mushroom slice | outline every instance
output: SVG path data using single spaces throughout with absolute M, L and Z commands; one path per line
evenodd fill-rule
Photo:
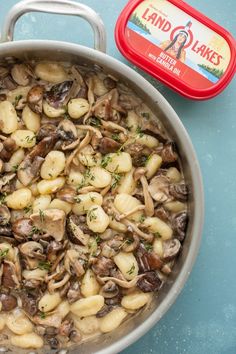
M 43 255 L 43 247 L 41 244 L 34 241 L 30 241 L 23 244 L 19 245 L 19 249 L 21 253 L 25 256 L 42 260 L 45 259 L 45 255 Z
M 138 262 L 139 268 L 142 272 L 148 272 L 146 271 L 161 269 L 163 265 L 163 262 L 155 252 L 150 252 L 146 250 L 143 244 L 140 244 L 140 245 L 136 253 L 136 258 Z
M 147 216 L 153 216 L 154 212 L 154 204 L 152 198 L 148 189 L 148 183 L 146 178 L 143 174 L 140 179 L 143 189 L 144 200 L 145 204 L 145 212 Z
M 174 230 L 176 234 L 176 238 L 180 241 L 182 242 L 184 240 L 185 236 L 186 226 L 187 228 L 188 217 L 187 212 L 181 212 L 179 213 L 173 217 L 172 221 L 172 225 Z
M 67 250 L 65 255 L 64 262 L 65 268 L 69 274 L 74 275 L 74 274 L 78 277 L 82 276 L 85 272 L 83 265 L 84 264 L 86 259 L 77 251 L 73 249 L 69 250 Z
M 143 274 L 135 276 L 131 281 L 123 280 L 113 277 L 102 277 L 98 276 L 98 280 L 102 283 L 104 283 L 108 281 L 112 281 L 121 287 L 127 289 L 134 288 L 132 287 L 136 286 L 138 280 L 144 276 L 144 274 Z
M 42 86 L 38 85 L 32 87 L 28 93 L 27 97 L 27 101 L 28 105 L 32 111 L 38 114 L 40 114 L 42 113 L 43 101 L 44 88 Z
M 24 64 L 15 64 L 11 70 L 11 75 L 13 79 L 18 85 L 23 86 L 27 86 L 29 83 L 29 68 Z
M 19 166 L 17 174 L 18 178 L 20 181 L 24 186 L 28 186 L 33 180 L 35 178 L 36 178 L 39 172 L 41 166 L 44 160 L 45 159 L 39 156 L 36 156 L 33 160 L 33 161 L 29 158 L 26 157 L 23 161 Z
M 176 257 L 179 252 L 181 248 L 181 244 L 179 240 L 177 239 L 171 239 L 173 240 L 168 240 L 164 242 L 163 243 L 163 254 L 162 259 L 165 261 L 169 261 Z
M 30 218 L 33 222 L 35 226 L 39 229 L 52 236 L 57 241 L 61 241 L 63 238 L 65 231 L 65 216 L 66 216 L 64 211 L 57 209 L 48 209 L 31 215 Z
M 164 145 L 160 153 L 162 158 L 163 163 L 172 163 L 178 160 L 178 155 L 175 150 L 175 144 L 172 142 L 168 142 L 168 143 Z
M 148 189 L 153 199 L 161 203 L 166 201 L 170 198 L 169 193 L 169 182 L 167 178 L 163 176 L 155 176 L 155 177 L 151 179 Z
M 174 197 L 176 199 L 184 202 L 185 201 L 187 200 L 188 194 L 188 189 L 185 183 L 181 182 L 183 183 L 175 184 L 170 185 L 170 195 Z
M 30 218 L 20 218 L 15 221 L 12 226 L 12 230 L 15 238 L 20 242 L 21 242 L 26 239 L 27 239 L 28 236 L 31 235 L 33 225 L 32 224 L 32 220 L 31 222 Z
M 0 177 L 0 191 L 2 191 L 2 188 L 7 185 L 8 185 L 10 181 L 14 179 L 16 175 L 15 173 L 7 173 L 9 174 L 5 174 L 1 179 Z
M 78 135 L 77 130 L 74 124 L 70 120 L 66 119 L 63 119 L 58 126 L 57 130 L 57 134 L 60 139 L 71 142 L 77 139 Z
M 114 140 L 110 138 L 106 137 L 105 137 L 100 140 L 99 149 L 99 151 L 104 155 L 110 153 L 112 153 L 118 151 L 121 146 L 121 144 Z
M 56 130 L 56 126 L 53 124 L 48 123 L 46 124 L 41 125 L 41 126 L 38 132 L 37 131 L 37 136 L 36 136 L 38 141 L 40 141 L 45 138 L 55 134 Z
M 137 283 L 137 287 L 145 293 L 152 292 L 159 290 L 162 284 L 162 282 L 158 276 L 158 275 L 156 272 L 152 271 L 145 273 L 142 278 L 138 279 Z
M 16 270 L 15 266 L 12 262 L 6 261 L 5 261 L 3 265 L 1 284 L 3 287 L 8 288 L 14 288 L 12 289 L 18 288 L 20 284 L 19 281 Z
M 79 223 L 79 218 L 75 215 L 73 215 L 69 217 L 67 221 L 67 229 L 69 236 L 69 237 L 73 243 L 80 244 L 84 245 L 85 246 L 88 244 L 90 236 L 88 234 L 84 234 L 83 232 L 78 225 Z
M 112 298 L 117 296 L 119 292 L 119 289 L 116 283 L 110 280 L 101 288 L 100 294 L 105 298 Z
M 0 295 L 0 301 L 2 305 L 1 310 L 4 311 L 10 311 L 14 309 L 17 305 L 17 301 L 16 297 L 10 294 L 7 294 L 3 293 L 1 294 Z
M 69 99 L 69 93 L 73 83 L 73 81 L 65 81 L 51 87 L 50 91 L 46 92 L 45 95 L 46 100 L 50 106 L 55 107 L 53 108 L 58 108 L 67 103 Z
M 69 203 L 74 204 L 75 202 L 75 198 L 77 194 L 74 188 L 68 187 L 64 187 L 66 188 L 63 188 L 57 192 L 56 197 L 61 200 Z
M 7 206 L 3 204 L 1 204 L 0 207 L 0 225 L 3 226 L 8 224 L 10 220 L 11 216 L 10 212 Z

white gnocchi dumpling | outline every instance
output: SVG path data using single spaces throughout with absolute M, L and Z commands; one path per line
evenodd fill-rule
M 40 119 L 40 115 L 34 112 L 26 105 L 23 110 L 22 113 L 22 119 L 27 129 L 32 131 L 35 133 L 39 130 L 41 121 Z
M 88 296 L 90 297 L 80 299 L 73 303 L 70 307 L 71 312 L 77 316 L 80 317 L 85 317 L 89 316 L 96 315 L 99 310 L 104 306 L 104 297 L 100 295 L 96 295 L 92 296 Z
M 53 83 L 59 83 L 65 81 L 67 78 L 67 74 L 64 68 L 61 64 L 54 62 L 41 62 L 36 65 L 35 69 L 35 73 L 37 77 L 43 80 Z
M 11 134 L 11 138 L 15 140 L 16 144 L 20 147 L 25 148 L 32 148 L 36 143 L 36 136 L 34 132 L 30 130 L 16 130 Z
M 124 252 L 119 252 L 118 254 L 114 256 L 114 261 L 117 266 L 121 272 L 125 279 L 130 280 L 134 279 L 138 274 L 138 271 L 139 269 L 137 261 L 133 253 L 129 252 L 128 253 Z
M 116 308 L 103 317 L 100 321 L 100 328 L 101 332 L 106 333 L 110 332 L 114 330 L 119 327 L 123 320 L 127 317 L 128 313 L 123 308 L 119 307 L 117 308 Z
M 161 238 L 156 238 L 153 243 L 153 250 L 161 259 L 163 256 L 164 251 L 163 248 L 163 242 Z
M 15 310 L 15 311 L 7 316 L 6 320 L 6 324 L 9 329 L 14 333 L 20 335 L 21 335 L 32 332 L 33 330 L 33 325 L 29 319 L 25 316 L 23 312 L 19 310 Z
M 62 210 L 66 213 L 64 214 L 68 214 L 70 213 L 72 209 L 72 205 L 69 203 L 65 201 L 55 198 L 56 199 L 53 199 L 47 208 L 48 209 L 57 209 Z
M 2 242 L 1 244 L 0 242 L 0 250 L 3 254 L 6 253 L 6 254 L 4 258 L 5 259 L 10 261 L 14 261 L 15 257 L 15 253 L 14 248 L 10 244 L 6 242 Z
M 174 167 L 170 167 L 167 171 L 166 175 L 169 179 L 171 183 L 176 183 L 180 182 L 182 178 L 181 174 L 178 169 Z
M 166 209 L 171 212 L 177 213 L 181 211 L 183 211 L 187 209 L 187 205 L 186 204 L 176 200 L 177 201 L 171 201 L 164 203 L 164 205 L 165 209 Z
M 25 154 L 24 149 L 20 148 L 21 149 L 18 149 L 14 152 L 13 153 L 9 161 L 8 160 L 8 164 L 9 168 L 13 170 L 17 168 L 23 160 L 25 156 Z
M 83 116 L 88 112 L 90 107 L 88 102 L 86 99 L 82 98 L 73 98 L 75 99 L 71 99 L 68 104 L 68 113 L 72 119 L 78 119 Z
M 47 101 L 45 99 L 43 102 L 43 110 L 46 116 L 50 118 L 57 118 L 63 116 L 65 113 L 66 112 L 64 107 L 55 108 L 49 105 Z
M 94 154 L 94 151 L 91 145 L 88 145 L 81 149 L 77 156 L 81 164 L 82 164 L 87 167 L 91 167 L 100 165 L 101 161 L 101 154 L 99 153 Z
M 99 284 L 96 279 L 95 275 L 91 269 L 88 269 L 84 275 L 82 280 L 81 287 L 81 294 L 86 298 L 90 296 L 97 295 L 99 292 L 100 287 Z
M 49 180 L 54 179 L 60 175 L 64 169 L 66 160 L 65 155 L 63 152 L 54 150 L 48 153 L 41 167 L 41 172 L 40 172 L 42 179 Z
M 48 208 L 51 202 L 51 196 L 49 195 L 41 195 L 37 197 L 36 197 L 34 201 L 32 206 L 33 210 L 33 213 L 35 213 L 39 212 L 40 209 L 42 211 Z
M 74 214 L 78 215 L 82 215 L 87 213 L 87 212 L 92 206 L 97 205 L 101 206 L 103 202 L 103 198 L 101 194 L 96 192 L 91 192 L 84 194 L 80 194 L 76 196 L 75 204 L 73 205 L 72 210 Z
M 32 197 L 32 193 L 30 189 L 28 188 L 20 188 L 7 196 L 5 200 L 6 200 L 6 203 L 9 208 L 19 210 L 23 209 L 29 205 L 31 201 Z
M 149 231 L 153 233 L 157 233 L 161 236 L 163 240 L 167 240 L 171 238 L 173 233 L 173 231 L 171 227 L 166 223 L 164 221 L 157 217 L 148 217 L 144 220 L 143 224 Z
M 120 181 L 119 186 L 117 189 L 117 192 L 121 194 L 123 193 L 132 195 L 134 192 L 136 188 L 136 183 L 133 176 L 134 170 L 133 168 L 131 171 L 127 173 L 122 177 Z
M 89 334 L 93 334 L 99 330 L 99 322 L 98 318 L 95 317 L 97 316 L 90 316 L 82 318 L 78 318 L 80 317 L 74 315 L 72 318 L 73 318 L 74 323 L 75 327 L 83 333 L 89 335 Z
M 124 173 L 129 172 L 132 168 L 132 159 L 129 153 L 125 152 L 119 152 L 117 153 L 112 153 L 105 155 L 104 159 L 103 157 L 102 165 L 104 168 L 110 172 L 114 173 Z
M 111 184 L 111 182 L 112 178 L 110 173 L 103 168 L 101 167 L 95 166 L 97 167 L 92 167 L 90 168 L 87 180 L 88 180 L 89 184 L 97 188 L 104 188 Z
M 82 184 L 86 186 L 86 182 L 83 174 L 78 171 L 72 168 L 69 173 L 67 180 L 67 182 L 69 185 L 78 186 Z
M 103 233 L 107 228 L 109 224 L 110 220 L 109 216 L 108 216 L 100 205 L 92 205 L 88 210 L 86 219 L 89 229 L 96 233 Z
M 140 134 L 135 138 L 135 142 L 142 145 L 146 146 L 151 149 L 158 147 L 159 143 L 158 139 L 150 135 L 144 134 Z
M 152 297 L 151 293 L 144 293 L 140 291 L 136 291 L 132 293 L 124 296 L 122 299 L 121 304 L 125 309 L 132 310 L 137 310 L 141 308 L 145 305 L 151 301 Z
M 43 195 L 47 194 L 51 194 L 56 192 L 64 186 L 65 182 L 65 177 L 57 177 L 57 178 L 50 180 L 44 180 L 44 179 L 39 182 L 38 182 L 37 186 L 39 193 Z
M 160 167 L 162 163 L 162 159 L 160 155 L 156 154 L 152 154 L 146 163 L 145 167 L 146 169 L 146 175 L 148 179 L 149 179 L 154 176 Z
M 51 294 L 47 293 L 45 293 L 39 301 L 38 305 L 38 309 L 42 312 L 47 312 L 51 311 L 57 307 L 60 303 L 62 300 L 58 292 L 55 292 Z
M 38 349 L 43 347 L 44 343 L 42 338 L 37 334 L 33 332 L 29 333 L 27 333 L 22 335 L 14 336 L 10 336 L 10 341 L 12 345 L 20 348 L 27 349 L 31 348 L 34 349 Z
M 17 114 L 15 109 L 12 103 L 8 101 L 3 101 L 1 102 L 0 103 L 0 130 L 5 134 L 10 134 L 17 130 L 18 126 Z
M 133 210 L 140 205 L 141 205 L 141 202 L 136 198 L 130 195 L 125 193 L 120 193 L 122 194 L 117 194 L 114 200 L 114 205 L 117 210 L 122 214 L 124 214 L 128 213 Z M 137 211 L 135 212 L 129 216 L 127 218 L 134 221 L 139 221 L 142 215 L 142 213 L 141 211 Z
M 126 120 L 128 129 L 132 132 L 136 132 L 138 128 L 140 125 L 140 117 L 134 112 L 136 111 L 128 111 L 128 114 Z

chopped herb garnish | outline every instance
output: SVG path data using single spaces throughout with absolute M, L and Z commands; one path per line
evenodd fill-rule
M 14 172 L 17 172 L 19 165 L 14 165 L 12 168 L 13 173 Z
M 45 217 L 44 213 L 40 208 L 39 213 L 40 221 L 43 222 L 44 222 Z
M 143 112 L 141 113 L 142 117 L 147 118 L 147 119 L 150 118 L 150 114 L 147 112 Z
M 5 202 L 6 196 L 7 198 L 7 193 L 3 192 L 5 193 L 0 193 L 0 204 L 4 204 Z
M 31 237 L 35 234 L 40 234 L 42 231 L 35 226 L 33 226 L 29 234 L 29 237 Z
M 140 138 L 144 136 L 144 134 L 141 129 L 142 128 L 138 126 L 136 130 L 136 133 Z
M 106 168 L 108 164 L 112 161 L 112 157 L 108 155 L 105 155 L 102 159 L 101 163 L 101 167 Z
M 133 264 L 131 268 L 126 272 L 127 274 L 132 275 L 134 273 L 135 269 L 135 265 Z
M 32 205 L 30 205 L 24 208 L 24 211 L 27 215 L 27 213 L 32 212 Z
M 145 221 L 145 216 L 146 215 L 142 214 L 139 219 L 139 222 L 142 223 Z
M 74 199 L 76 202 L 77 203 L 81 203 L 82 200 L 81 199 L 79 196 L 75 196 Z
M 113 174 L 112 172 L 112 178 L 113 180 L 111 186 L 112 189 L 116 188 L 121 179 L 122 175 L 120 174 L 118 174 L 114 172 Z
M 9 249 L 3 249 L 5 250 L 0 250 L 0 259 L 4 258 L 8 255 Z
M 39 261 L 38 265 L 38 269 L 39 267 L 40 269 L 49 271 L 51 268 L 51 262 L 47 261 Z
M 33 142 L 36 138 L 35 135 L 31 137 L 30 136 L 26 136 L 25 140 L 29 143 Z
M 95 240 L 98 245 L 102 242 L 102 240 L 100 236 L 98 235 L 96 235 Z
M 112 134 L 111 138 L 116 141 L 119 142 L 120 140 L 119 134 L 115 133 L 117 134 Z
M 41 319 L 45 319 L 46 317 L 46 316 L 45 312 L 40 312 L 40 314 L 39 315 Z
M 14 104 L 13 102 L 14 107 L 16 107 L 21 99 L 22 98 L 24 97 L 21 95 L 17 95 L 15 98 Z
M 90 194 L 90 199 L 93 203 L 95 201 L 95 197 L 92 197 Z
M 84 178 L 81 183 L 77 186 L 77 191 L 78 191 L 85 186 L 86 180 L 85 182 L 85 178 Z
M 91 126 L 100 127 L 101 126 L 101 122 L 100 119 L 99 119 L 95 117 L 91 117 L 89 121 Z
M 97 207 L 92 209 L 88 212 L 88 216 L 90 221 L 98 219 L 97 218 L 97 216 L 94 211 L 97 210 Z
M 153 246 L 152 245 L 148 243 L 144 243 L 144 246 L 147 251 L 150 252 L 153 250 Z
M 160 233 L 156 232 L 154 234 L 155 237 L 160 238 L 161 238 L 161 237 Z

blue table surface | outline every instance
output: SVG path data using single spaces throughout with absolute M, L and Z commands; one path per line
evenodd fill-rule
M 186 100 L 162 85 L 149 76 L 140 71 L 153 85 L 157 87 L 178 113 L 191 138 L 199 159 L 204 181 L 205 197 L 205 224 L 200 252 L 193 270 L 184 289 L 175 303 L 161 321 L 151 330 L 134 344 L 121 353 L 125 354 L 143 353 L 171 354 L 178 353 L 197 354 L 201 353 L 212 354 L 236 354 L 236 199 L 236 80 L 234 79 L 223 93 L 210 101 L 196 102 Z M 26 15 L 18 21 L 16 28 L 15 39 L 51 39 L 62 40 L 92 46 L 92 35 L 89 25 L 82 20 L 73 17 L 69 19 L 64 16 L 57 16 L 33 13 Z M 218 1 L 214 0 L 188 0 L 189 4 L 196 8 L 230 31 L 236 38 L 236 0 L 230 0 Z M 126 0 L 83 0 L 83 2 L 96 10 L 103 18 L 108 33 L 108 54 L 133 67 L 122 56 L 116 48 L 113 34 L 116 20 L 120 12 L 127 2 Z M 0 0 L 0 26 L 10 7 L 19 1 L 13 0 Z

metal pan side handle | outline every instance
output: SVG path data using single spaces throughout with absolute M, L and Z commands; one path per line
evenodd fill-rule
M 13 41 L 14 31 L 15 25 L 18 19 L 23 15 L 29 12 L 40 12 L 57 14 L 70 15 L 78 16 L 86 20 L 91 26 L 94 32 L 94 48 L 102 52 L 106 52 L 106 33 L 104 24 L 101 18 L 94 10 L 87 6 L 83 4 L 72 1 L 66 0 L 25 0 L 19 2 L 11 8 L 6 17 L 2 30 L 1 38 L 1 42 Z

